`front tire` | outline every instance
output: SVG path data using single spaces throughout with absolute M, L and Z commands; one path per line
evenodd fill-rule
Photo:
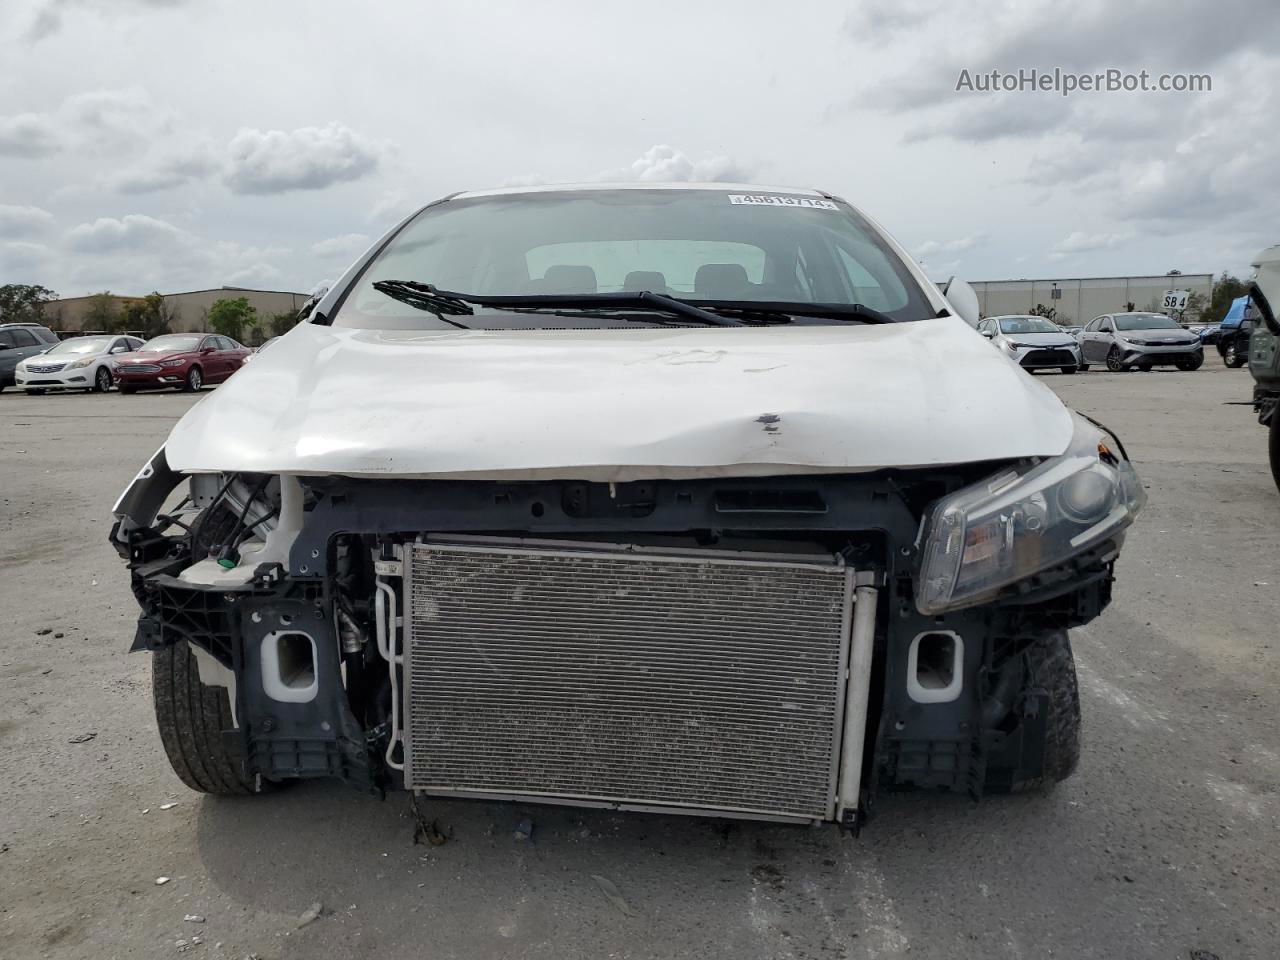
M 1280 405 L 1272 412 L 1269 433 L 1269 458 L 1271 470 L 1277 489 L 1280 490 Z
M 93 388 L 94 392 L 103 393 L 109 392 L 113 383 L 113 378 L 109 369 L 104 366 L 99 368 L 96 374 Z
M 118 386 L 118 392 L 123 395 L 131 395 L 137 393 L 137 387 L 134 386 L 122 384 Z
M 1023 756 L 996 756 L 988 768 L 985 789 L 988 793 L 1022 792 L 1049 786 L 1071 777 L 1079 763 L 1081 715 L 1076 668 L 1067 632 L 1059 630 L 1041 636 L 1019 655 L 1024 658 L 1024 673 L 1022 689 L 1024 696 L 1044 694 L 1040 705 L 1047 711 L 1043 725 L 1043 739 L 1039 745 L 1040 763 L 1034 766 L 1020 763 L 1027 753 L 1025 743 Z
M 1090 368 L 1090 364 L 1086 363 L 1081 363 L 1078 367 L 1079 372 L 1088 372 Z
M 1074 375 L 1077 371 L 1077 367 L 1073 366 L 1065 366 L 1060 368 L 1060 372 L 1064 375 Z
M 1179 370 L 1188 372 L 1199 369 L 1203 364 L 1203 356 L 1197 359 L 1189 361 L 1178 362 L 1176 365 Z
M 1238 368 L 1243 366 L 1247 361 L 1247 357 L 1243 358 L 1239 356 L 1239 352 L 1235 343 L 1228 344 L 1223 354 L 1224 363 L 1229 368 Z
M 181 388 L 183 392 L 199 392 L 203 386 L 203 376 L 201 368 L 193 366 L 189 371 L 185 380 Z
M 1122 372 L 1126 369 L 1124 364 L 1117 349 L 1113 347 L 1107 356 L 1105 362 L 1108 370 L 1114 373 Z
M 198 792 L 221 795 L 245 795 L 255 793 L 253 779 L 245 775 L 241 761 L 226 750 L 221 731 L 233 727 L 227 688 L 205 685 L 200 680 L 196 658 L 185 639 L 156 651 L 153 655 L 152 687 L 156 721 L 163 747 L 174 771 L 187 786 Z

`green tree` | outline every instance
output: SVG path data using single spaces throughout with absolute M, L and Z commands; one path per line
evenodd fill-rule
M 1186 323 L 1198 323 L 1203 322 L 1205 313 L 1208 307 L 1208 301 L 1204 294 L 1198 291 L 1190 291 L 1185 309 L 1181 313 L 1179 319 Z
M 1032 316 L 1040 316 L 1053 322 L 1057 322 L 1057 312 L 1056 308 L 1046 307 L 1041 303 L 1037 303 L 1029 312 Z
M 127 303 L 121 310 L 121 329 L 139 332 L 145 340 L 169 332 L 176 317 L 176 310 L 166 302 L 164 297 L 156 291 L 138 300 Z
M 15 284 L 0 285 L 0 322 L 26 322 L 43 323 L 45 319 L 43 309 L 45 304 L 58 298 L 54 291 L 39 285 Z
M 88 331 L 114 333 L 123 329 L 121 309 L 117 298 L 107 290 L 90 296 L 88 306 L 82 318 L 81 330 Z
M 269 315 L 265 322 L 265 329 L 269 337 L 275 337 L 282 336 L 295 326 L 297 322 L 297 312 L 291 311 L 284 311 Z
M 219 299 L 212 304 L 208 311 L 208 323 L 214 332 L 242 343 L 245 331 L 257 323 L 257 311 L 245 297 Z
M 1248 287 L 1247 283 L 1224 271 L 1215 283 L 1209 305 L 1202 313 L 1200 318 L 1202 322 L 1216 324 L 1223 320 L 1232 302 L 1247 293 Z

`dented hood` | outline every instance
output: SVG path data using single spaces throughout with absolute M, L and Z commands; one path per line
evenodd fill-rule
M 995 350 L 962 320 L 948 317 L 893 325 L 501 331 L 374 331 L 301 324 L 190 410 L 172 431 L 166 447 L 169 466 L 184 472 L 229 471 L 400 477 L 564 478 L 598 480 L 856 471 L 1061 454 L 1073 430 L 1069 413 L 1053 393 Z

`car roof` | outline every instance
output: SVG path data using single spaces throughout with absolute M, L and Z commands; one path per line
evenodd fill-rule
M 0 322 L 0 328 L 13 328 L 22 327 L 27 328 L 31 327 L 43 329 L 46 329 L 43 324 L 32 322 Z
M 824 198 L 832 195 L 815 189 L 754 184 L 715 182 L 603 182 L 547 184 L 501 187 L 460 192 L 447 199 L 455 199 L 549 192 L 608 192 L 634 190 L 703 191 L 715 191 L 754 193 L 768 192 Z

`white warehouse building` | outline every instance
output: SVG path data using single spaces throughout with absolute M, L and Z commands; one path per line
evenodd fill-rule
M 1130 302 L 1139 311 L 1151 309 L 1161 312 L 1160 301 L 1166 290 L 1182 290 L 1201 294 L 1206 305 L 1212 294 L 1214 274 L 1175 274 L 1170 275 L 1090 278 L 1028 279 L 971 282 L 984 316 L 1030 313 L 1037 305 L 1056 310 L 1055 320 L 1066 325 L 1082 325 L 1103 313 L 1124 311 Z

